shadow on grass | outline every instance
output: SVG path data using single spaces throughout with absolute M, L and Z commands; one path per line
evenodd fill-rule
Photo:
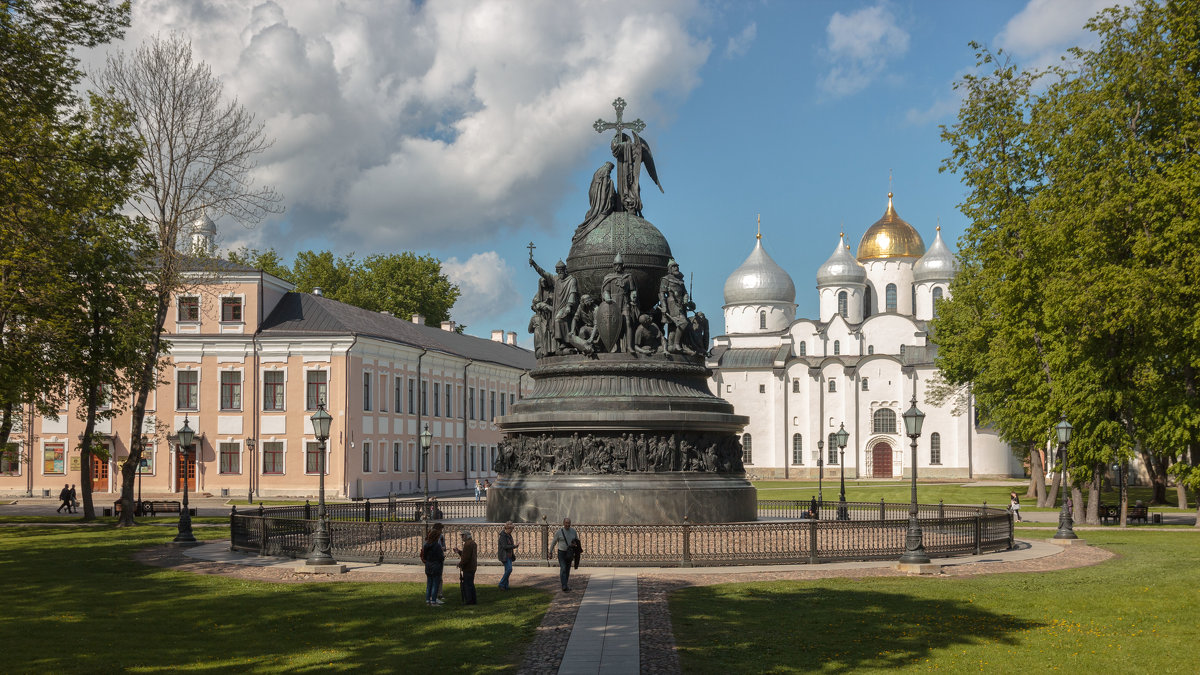
M 485 583 L 479 587 L 480 605 L 459 607 L 457 584 L 446 583 L 447 606 L 433 609 L 423 605 L 424 583 L 267 583 L 149 568 L 130 559 L 136 550 L 165 541 L 161 531 L 144 528 L 27 528 L 0 530 L 0 578 L 4 579 L 5 610 L 0 613 L 0 643 L 5 644 L 5 672 L 102 672 L 182 670 L 194 672 L 259 672 L 402 671 L 414 669 L 451 672 L 495 672 L 514 668 L 548 606 L 550 595 L 531 588 L 504 593 Z M 457 578 L 448 570 L 446 582 Z
M 864 669 L 888 669 L 919 664 L 934 651 L 969 644 L 1015 644 L 1014 634 L 1040 625 L 1017 617 L 980 609 L 967 600 L 921 597 L 907 593 L 806 586 L 803 582 L 773 582 L 768 585 L 748 584 L 686 588 L 673 594 L 670 603 L 673 624 L 684 672 L 780 672 L 801 671 L 848 672 Z

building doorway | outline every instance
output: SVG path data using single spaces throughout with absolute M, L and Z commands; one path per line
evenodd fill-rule
M 186 478 L 187 484 L 187 489 L 194 492 L 196 488 L 196 467 L 194 454 L 180 450 L 176 452 L 177 461 L 176 472 L 176 484 L 175 488 L 176 492 L 182 492 L 184 488 L 184 481 Z
M 108 458 L 102 458 L 95 455 L 91 455 L 92 471 L 92 492 L 110 492 L 109 480 L 110 476 Z
M 872 478 L 893 478 L 893 473 L 892 448 L 885 442 L 877 442 L 872 449 Z

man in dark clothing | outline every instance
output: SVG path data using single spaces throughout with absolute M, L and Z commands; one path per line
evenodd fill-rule
M 69 497 L 70 499 L 68 512 L 73 513 L 78 513 L 78 499 L 75 485 L 72 485 L 69 491 Z
M 472 605 L 477 604 L 477 599 L 474 579 L 477 568 L 477 546 L 469 531 L 463 531 L 461 534 L 463 541 L 462 549 L 455 548 L 455 552 L 459 554 L 460 558 L 458 565 L 460 572 L 460 587 L 463 605 Z
M 60 491 L 59 498 L 61 503 L 56 512 L 62 513 L 60 512 L 66 507 L 69 514 L 71 512 L 70 507 L 72 498 L 70 488 L 68 484 L 64 484 L 64 488 Z

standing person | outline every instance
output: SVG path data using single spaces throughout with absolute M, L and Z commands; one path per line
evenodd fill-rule
M 442 527 L 441 523 L 436 523 L 430 530 L 426 537 L 421 553 L 421 558 L 425 566 L 425 572 L 427 577 L 426 602 L 428 606 L 440 606 L 445 603 L 438 598 L 441 587 L 445 553 L 440 541 L 442 534 Z
M 571 526 L 571 520 L 567 517 L 563 522 L 563 526 L 555 533 L 552 548 L 557 554 L 560 571 L 560 580 L 562 591 L 567 592 L 571 590 L 569 586 L 569 578 L 571 566 L 573 559 L 572 542 L 578 540 L 578 534 Z
M 476 479 L 474 486 L 475 502 L 480 502 L 483 490 L 482 485 L 479 479 Z
M 498 559 L 504 566 L 504 573 L 498 585 L 501 590 L 509 590 L 509 580 L 512 570 L 513 563 L 516 559 L 515 550 L 519 545 L 515 543 L 512 534 L 514 529 L 514 525 L 512 521 L 507 521 L 499 535 L 498 540 Z
M 60 513 L 63 508 L 67 508 L 69 514 L 71 512 L 70 507 L 71 494 L 69 485 L 64 483 L 64 488 L 60 491 L 59 498 L 61 503 L 55 513 Z
M 460 588 L 463 605 L 473 605 L 477 604 L 476 588 L 474 582 L 475 573 L 477 569 L 477 546 L 469 531 L 463 531 L 461 534 L 463 541 L 462 549 L 455 548 L 455 552 L 461 557 L 457 565 L 460 570 Z
M 1020 504 L 1018 496 L 1015 492 L 1010 492 L 1010 508 L 1018 522 L 1022 521 L 1020 513 Z
M 78 513 L 78 508 L 79 502 L 78 502 L 76 486 L 72 484 L 69 491 L 69 504 L 68 513 Z
M 487 500 L 489 492 L 491 486 L 490 481 L 485 479 L 483 488 L 484 492 L 484 499 Z

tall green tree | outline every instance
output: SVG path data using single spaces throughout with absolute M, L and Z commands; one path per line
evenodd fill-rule
M 1067 462 L 1075 483 L 1093 486 L 1088 518 L 1095 516 L 1100 473 L 1113 461 L 1139 453 L 1155 485 L 1155 502 L 1164 501 L 1167 463 L 1192 454 L 1200 424 L 1194 372 L 1200 359 L 1196 311 L 1200 290 L 1194 274 L 1200 230 L 1200 10 L 1198 3 L 1142 1 L 1132 7 L 1107 9 L 1087 24 L 1100 40 L 1096 49 L 1073 49 L 1066 64 L 1040 73 L 1021 70 L 999 55 L 979 48 L 979 66 L 990 71 L 963 79 L 966 95 L 956 123 L 942 131 L 952 151 L 943 168 L 960 173 L 969 192 L 961 208 L 972 222 L 960 243 L 965 265 L 935 323 L 942 370 L 951 383 L 971 382 L 984 417 L 1012 441 L 1045 438 L 1059 411 L 1076 426 Z

